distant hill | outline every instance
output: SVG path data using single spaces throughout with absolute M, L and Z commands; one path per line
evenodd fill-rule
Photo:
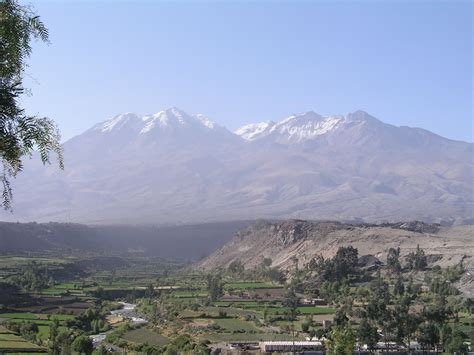
M 196 260 L 208 254 L 231 239 L 238 230 L 250 224 L 250 222 L 237 221 L 230 222 L 160 227 L 150 226 L 126 226 L 122 225 L 100 226 L 91 226 L 68 223 L 12 223 L 0 222 L 0 254 L 15 254 L 48 252 L 53 253 L 63 252 L 67 253 L 118 254 L 130 253 L 147 256 L 155 256 L 185 261 Z
M 239 231 L 231 241 L 196 264 L 199 269 L 210 270 L 218 268 L 227 268 L 232 261 L 240 260 L 247 269 L 259 266 L 264 258 L 272 258 L 272 265 L 284 269 L 292 266 L 296 257 L 300 267 L 304 265 L 317 255 L 321 255 L 326 258 L 333 257 L 340 246 L 352 246 L 358 249 L 360 256 L 371 255 L 385 262 L 388 249 L 400 247 L 402 257 L 415 250 L 418 244 L 426 252 L 430 265 L 439 265 L 443 267 L 455 265 L 462 261 L 466 271 L 460 284 L 460 289 L 469 294 L 474 295 L 474 226 L 442 227 L 438 225 L 431 225 L 418 222 L 398 223 L 382 225 L 376 225 L 364 224 L 358 225 L 335 222 L 312 222 L 300 220 L 289 220 L 277 222 L 258 222 Z
M 65 171 L 58 171 L 54 166 L 44 168 L 37 159 L 26 162 L 25 169 L 14 182 L 14 213 L 0 212 L 0 219 L 11 221 L 50 221 L 104 224 L 134 224 L 187 223 L 264 218 L 291 218 L 344 220 L 378 222 L 416 219 L 447 224 L 473 223 L 474 216 L 474 144 L 450 140 L 419 128 L 397 127 L 384 123 L 361 110 L 344 116 L 323 116 L 313 112 L 294 115 L 279 122 L 265 122 L 244 126 L 233 133 L 200 115 L 190 115 L 176 108 L 171 108 L 152 115 L 141 116 L 131 113 L 122 114 L 95 126 L 65 143 Z

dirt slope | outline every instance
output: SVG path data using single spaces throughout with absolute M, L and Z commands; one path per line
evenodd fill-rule
M 260 222 L 238 232 L 231 241 L 197 264 L 199 268 L 206 270 L 222 267 L 226 267 L 234 260 L 240 259 L 248 269 L 259 265 L 264 257 L 271 258 L 274 266 L 285 268 L 293 263 L 292 258 L 297 257 L 300 266 L 304 265 L 315 256 L 320 254 L 326 257 L 332 257 L 340 246 L 352 245 L 359 250 L 359 255 L 373 255 L 385 262 L 388 249 L 400 247 L 402 257 L 416 249 L 417 245 L 424 249 L 432 265 L 439 265 L 443 267 L 457 264 L 462 260 L 467 270 L 462 281 L 462 288 L 473 291 L 474 285 L 474 280 L 472 276 L 474 271 L 474 226 L 470 225 L 451 227 L 442 227 L 415 222 L 386 225 L 354 225 L 335 222 L 310 222 L 298 220 L 290 220 L 276 223 Z

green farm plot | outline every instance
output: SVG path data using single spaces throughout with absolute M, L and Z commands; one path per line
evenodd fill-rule
M 18 336 L 12 333 L 0 333 L 0 341 L 18 341 Z
M 0 353 L 6 352 L 10 353 L 15 351 L 20 352 L 33 352 L 44 351 L 44 349 L 35 344 L 31 343 L 27 341 L 21 337 L 11 332 L 4 327 L 0 326 Z
M 47 321 L 55 319 L 62 321 L 74 319 L 74 316 L 70 315 L 56 314 L 55 315 L 41 314 L 26 312 L 15 312 L 11 313 L 0 313 L 0 318 L 14 319 L 23 320 L 45 320 Z
M 299 310 L 300 314 L 316 314 L 314 315 L 321 314 L 334 314 L 336 311 L 336 309 L 331 307 L 298 307 L 298 312 Z
M 267 303 L 263 302 L 260 302 L 252 300 L 244 301 L 246 300 L 243 300 L 239 301 L 218 301 L 214 303 L 216 306 L 225 307 L 232 307 L 230 306 L 241 308 L 256 308 L 263 307 Z
M 37 257 L 13 256 L 7 255 L 9 256 L 0 256 L 0 268 L 11 267 L 16 267 L 25 265 L 33 261 L 44 264 L 65 264 L 70 262 L 75 259 L 44 257 L 37 256 Z
M 35 323 L 38 327 L 39 331 L 38 334 L 38 338 L 42 340 L 46 340 L 49 336 L 49 327 L 53 320 L 54 319 L 58 319 L 62 325 L 64 321 L 75 318 L 74 316 L 68 315 L 53 315 L 48 320 L 48 315 L 44 314 L 24 313 L 16 312 L 18 313 L 0 313 L 0 318 L 6 319 L 12 322 L 18 323 L 19 322 L 28 322 Z M 60 325 L 59 329 L 68 329 L 65 327 Z
M 19 319 L 39 319 L 37 314 L 35 314 L 27 312 L 19 312 L 15 313 L 0 313 L 0 318 Z
M 50 333 L 50 329 L 49 325 L 38 325 L 38 335 L 37 335 L 39 339 L 44 340 L 48 339 Z M 60 327 L 65 329 L 67 329 L 64 327 Z
M 85 295 L 82 287 L 80 284 L 72 283 L 60 283 L 49 288 L 41 290 L 39 293 L 43 295 L 56 296 L 62 295 L 66 293 L 73 294 L 79 296 Z
M 225 289 L 253 289 L 272 288 L 283 288 L 283 286 L 267 282 L 233 282 L 231 283 L 226 283 L 224 286 Z
M 49 325 L 38 325 L 39 332 L 38 333 L 38 338 L 42 340 L 45 340 L 49 338 L 50 330 L 50 329 Z M 61 325 L 58 329 L 61 331 L 66 330 L 69 328 L 62 326 Z
M 139 328 L 126 332 L 121 338 L 127 341 L 135 343 L 148 343 L 149 345 L 160 346 L 165 345 L 169 343 L 169 339 L 153 331 L 149 330 L 145 328 Z
M 243 331 L 244 332 L 254 331 L 255 332 L 259 331 L 259 330 L 253 323 L 235 318 L 222 318 L 220 319 L 215 319 L 214 322 L 215 324 L 229 332 Z
M 46 340 L 49 336 L 50 329 L 50 325 L 52 322 L 52 320 L 39 319 L 29 318 L 7 318 L 12 322 L 19 323 L 23 322 L 27 322 L 36 324 L 38 327 L 38 338 L 42 340 Z M 62 330 L 66 330 L 68 329 L 64 326 L 60 326 L 59 329 Z M 61 325 L 64 320 L 59 322 Z

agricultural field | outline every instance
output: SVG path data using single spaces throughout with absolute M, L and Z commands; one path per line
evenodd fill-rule
M 230 282 L 225 284 L 225 289 L 230 290 L 235 290 L 242 289 L 244 290 L 261 289 L 284 288 L 282 287 L 284 286 L 273 283 L 267 282 L 260 282 L 244 281 L 241 281 L 237 282 Z
M 147 354 L 160 353 L 167 349 L 207 353 L 211 347 L 231 342 L 254 342 L 274 340 L 304 340 L 309 337 L 331 336 L 330 329 L 332 322 L 343 322 L 357 331 L 361 325 L 359 315 L 369 299 L 367 295 L 378 291 L 377 287 L 367 283 L 347 285 L 336 282 L 323 284 L 312 304 L 302 303 L 301 299 L 312 300 L 313 293 L 287 282 L 280 283 L 265 276 L 265 270 L 253 270 L 238 273 L 226 272 L 206 274 L 190 270 L 187 266 L 163 260 L 126 257 L 80 258 L 28 257 L 13 256 L 11 260 L 3 256 L 0 262 L 9 269 L 2 284 L 9 293 L 17 292 L 16 297 L 3 297 L 6 293 L 0 293 L 0 324 L 1 328 L 0 351 L 16 351 L 43 352 L 52 346 L 71 347 L 72 343 L 60 343 L 81 335 L 94 342 L 95 346 L 105 345 L 116 350 Z M 458 327 L 466 334 L 472 334 L 473 317 L 460 302 L 450 297 L 450 303 L 457 302 L 460 311 L 458 319 L 450 318 L 448 325 Z M 412 311 L 422 312 L 424 303 L 434 295 L 418 287 L 419 300 L 413 304 Z M 344 309 L 346 300 L 352 300 L 350 313 Z M 23 287 L 12 288 L 11 279 Z M 297 274 L 299 281 L 309 277 Z M 386 286 L 392 294 L 395 286 Z M 386 279 L 393 285 L 396 278 Z M 312 284 L 300 281 L 303 286 Z M 391 295 L 393 303 L 398 299 Z M 407 288 L 413 287 L 407 282 Z M 327 300 L 321 299 L 321 293 Z
M 139 344 L 148 344 L 156 346 L 161 346 L 165 345 L 169 343 L 169 339 L 157 333 L 147 329 L 143 328 L 134 329 L 127 332 L 123 334 L 121 338 L 132 343 Z
M 34 353 L 45 353 L 46 349 L 36 344 L 34 344 L 15 334 L 4 327 L 0 325 L 0 353 L 6 352 L 11 353 L 19 353 L 23 352 Z

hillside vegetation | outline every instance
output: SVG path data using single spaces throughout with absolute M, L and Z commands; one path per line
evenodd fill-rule
M 359 255 L 364 256 L 368 262 L 376 263 L 387 259 L 387 253 L 390 248 L 400 248 L 400 256 L 404 261 L 408 254 L 416 251 L 417 246 L 422 246 L 426 253 L 428 262 L 433 266 L 438 265 L 442 267 L 454 266 L 462 262 L 467 271 L 460 282 L 461 291 L 474 294 L 474 282 L 471 275 L 474 268 L 474 226 L 443 227 L 435 225 L 418 222 L 377 225 L 363 224 L 359 225 L 347 224 L 336 222 L 313 222 L 298 220 L 289 220 L 281 222 L 259 222 L 239 231 L 231 241 L 197 264 L 200 269 L 207 270 L 229 267 L 233 262 L 240 262 L 247 268 L 258 267 L 265 258 L 271 259 L 271 267 L 287 269 L 296 264 L 300 267 L 304 266 L 317 256 L 327 257 L 333 257 L 341 246 L 353 246 L 359 250 Z

